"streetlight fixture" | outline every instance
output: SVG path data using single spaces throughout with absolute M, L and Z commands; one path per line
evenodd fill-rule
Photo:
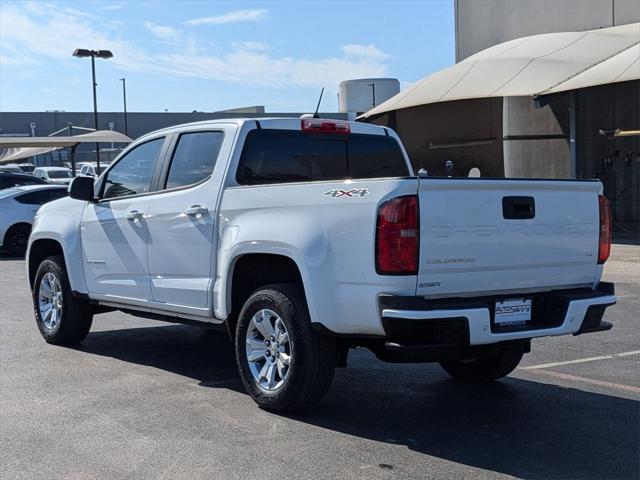
M 118 80 L 122 82 L 123 95 L 124 115 L 124 123 L 125 135 L 129 136 L 128 135 L 128 126 L 127 113 L 126 92 L 126 78 L 122 78 Z
M 82 58 L 89 57 L 91 58 L 92 71 L 93 93 L 94 115 L 94 127 L 97 132 L 98 129 L 97 100 L 96 86 L 97 87 L 95 72 L 95 58 L 109 59 L 113 57 L 112 51 L 107 50 L 76 49 L 73 53 L 74 57 Z M 97 170 L 100 171 L 100 163 L 99 144 L 96 142 L 96 156 Z

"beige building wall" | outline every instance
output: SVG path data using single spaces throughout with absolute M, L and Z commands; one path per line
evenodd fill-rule
M 456 59 L 460 61 L 477 52 L 497 44 L 521 37 L 538 34 L 566 31 L 580 31 L 631 23 L 640 21 L 640 0 L 455 0 L 456 30 Z M 565 178 L 571 177 L 575 167 L 571 165 L 566 123 L 569 116 L 567 99 L 561 99 L 566 105 L 554 105 L 536 109 L 530 97 L 505 97 L 503 103 L 503 156 L 505 176 L 510 177 Z
M 477 52 L 499 43 L 521 37 L 538 34 L 566 31 L 581 31 L 631 23 L 640 21 L 640 0 L 455 0 L 456 42 L 456 58 L 458 62 Z

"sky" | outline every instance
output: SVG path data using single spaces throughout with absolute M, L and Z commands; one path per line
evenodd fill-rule
M 92 100 L 90 59 L 71 56 L 75 48 L 110 49 L 115 56 L 109 60 L 96 59 L 99 111 L 122 111 L 122 77 L 126 78 L 128 111 L 208 112 L 251 105 L 265 105 L 267 112 L 313 112 L 321 87 L 326 88 L 321 111 L 337 111 L 337 90 L 340 81 L 353 78 L 384 77 L 399 78 L 402 88 L 455 62 L 454 0 L 375 1 L 371 0 L 257 1 L 42 1 L 23 2 L 2 0 L 0 4 L 0 112 L 57 110 L 74 111 L 92 111 Z

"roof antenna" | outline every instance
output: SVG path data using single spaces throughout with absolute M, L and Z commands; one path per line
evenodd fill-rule
M 321 91 L 317 105 L 316 109 L 314 113 L 313 118 L 319 118 L 318 111 L 319 113 L 319 109 L 323 95 L 324 89 L 324 85 L 321 90 Z

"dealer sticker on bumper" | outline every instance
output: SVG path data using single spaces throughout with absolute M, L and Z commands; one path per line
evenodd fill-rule
M 496 301 L 495 308 L 495 323 L 499 325 L 518 324 L 525 323 L 531 320 L 532 303 L 531 299 L 520 298 L 518 299 L 509 299 L 502 301 Z

